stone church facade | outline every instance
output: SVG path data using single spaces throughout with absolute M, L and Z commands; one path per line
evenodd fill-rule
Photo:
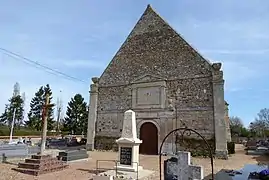
M 176 128 L 182 127 L 186 125 L 191 128 L 196 130 L 208 139 L 215 138 L 215 143 L 216 153 L 223 157 L 227 155 L 228 124 L 225 120 L 225 115 L 227 110 L 224 99 L 224 86 L 223 73 L 221 70 L 221 63 L 216 63 L 212 64 L 205 59 L 194 49 L 174 30 L 148 5 L 143 14 L 127 38 L 100 77 L 101 78 L 92 78 L 93 82 L 90 92 L 90 102 L 87 144 L 89 149 L 93 149 L 94 137 L 113 137 L 117 138 L 121 135 L 123 116 L 125 111 L 131 109 L 136 113 L 138 136 L 143 142 L 140 148 L 142 153 L 153 154 L 157 153 L 161 142 L 167 133 Z M 173 147 L 173 141 L 170 137 L 165 144 L 163 151 L 166 152 L 172 151 Z

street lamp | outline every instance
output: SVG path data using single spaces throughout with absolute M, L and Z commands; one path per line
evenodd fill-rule
M 178 108 L 177 103 L 178 97 L 179 96 L 175 95 L 175 103 L 172 102 L 172 99 L 169 99 L 168 104 L 169 102 L 169 106 L 168 107 L 170 111 L 175 112 L 176 130 L 177 128 L 178 130 Z M 176 152 L 178 152 L 178 148 L 177 144 L 179 140 L 179 134 L 177 131 L 174 133 L 175 137 L 174 143 L 176 144 Z M 180 128 L 181 126 L 186 127 L 186 124 L 180 120 Z M 173 148 L 173 143 L 172 145 L 172 150 Z M 173 138 L 174 140 L 174 135 Z
M 168 107 L 170 111 L 175 112 L 176 130 L 178 127 L 178 119 L 177 108 L 176 101 L 173 106 L 172 101 L 172 99 L 169 99 L 169 105 Z M 172 138 L 174 143 L 173 143 L 172 144 L 172 150 L 174 149 L 173 146 L 173 144 L 175 143 L 176 147 L 174 148 L 176 148 L 176 152 L 178 151 L 178 147 L 177 145 L 179 136 L 178 132 L 174 132 L 176 133 L 172 134 L 176 136 L 174 141 L 174 136 L 172 136 Z M 175 96 L 175 100 L 177 101 L 177 96 Z
M 250 125 L 250 130 L 251 134 L 253 137 L 254 139 L 255 128 L 254 130 L 253 122 L 251 122 Z
M 81 113 L 79 115 L 78 113 L 76 119 L 76 123 L 75 128 L 76 126 L 77 128 L 78 124 L 79 119 L 84 115 Z M 74 132 L 73 129 L 72 131 Z M 83 134 L 83 129 L 82 132 Z M 75 133 L 77 133 L 76 131 Z M 74 130 L 74 127 L 73 128 Z M 72 132 L 72 134 L 73 134 L 73 133 Z

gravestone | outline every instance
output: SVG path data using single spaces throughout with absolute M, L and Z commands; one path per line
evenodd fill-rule
M 58 159 L 66 162 L 77 160 L 84 159 L 88 158 L 88 155 L 86 149 L 80 149 L 78 150 L 71 150 L 63 152 L 59 152 Z
M 188 179 L 195 180 L 202 180 L 204 177 L 203 172 L 203 168 L 200 166 L 191 165 L 190 159 L 191 161 L 191 156 L 190 152 L 179 151 L 176 157 L 173 157 L 169 159 L 164 161 L 164 180 L 190 180 Z
M 48 143 L 48 147 L 51 148 L 66 147 L 67 145 L 67 140 L 65 139 L 51 139 Z
M 131 110 L 129 110 L 124 113 L 124 117 L 122 135 L 116 142 L 118 144 L 119 150 L 119 163 L 118 163 L 116 168 L 121 171 L 125 171 L 136 172 L 140 169 L 142 169 L 142 168 L 139 164 L 139 146 L 142 142 L 141 140 L 137 138 L 136 120 L 135 116 L 135 112 Z
M 0 153 L 1 157 L 7 157 L 5 158 L 16 157 L 23 157 L 28 155 L 28 146 L 25 144 L 2 144 L 0 147 Z
M 247 140 L 246 146 L 246 150 L 256 150 L 257 146 L 257 144 L 256 140 L 249 140 L 248 142 Z
M 260 178 L 255 175 L 256 173 L 254 174 L 251 173 L 256 172 L 258 173 L 257 174 L 261 171 L 265 169 L 268 169 L 268 166 L 266 165 L 248 164 L 246 164 L 242 169 L 238 170 L 233 170 L 223 169 L 216 173 L 215 178 L 215 180 L 260 180 Z

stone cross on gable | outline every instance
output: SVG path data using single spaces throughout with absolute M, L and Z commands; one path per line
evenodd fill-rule
M 191 157 L 191 156 L 190 152 L 179 151 L 177 157 L 172 157 L 172 158 L 165 161 L 164 165 L 164 169 L 165 175 L 164 180 L 202 180 L 204 177 L 203 172 L 203 168 L 200 166 L 191 165 L 190 161 Z

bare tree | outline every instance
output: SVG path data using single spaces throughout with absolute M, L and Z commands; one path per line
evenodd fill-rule
M 266 127 L 267 129 L 269 126 L 269 109 L 268 108 L 264 108 L 263 110 L 262 108 L 258 114 L 257 120 L 262 122 Z
M 235 135 L 239 136 L 241 133 L 241 131 L 244 126 L 242 121 L 239 117 L 235 116 L 233 116 L 229 118 L 230 120 L 230 127 L 232 136 L 236 136 Z
M 250 130 L 259 136 L 260 136 L 264 137 L 265 135 L 265 131 L 268 131 L 269 129 L 269 109 L 267 108 L 263 108 L 265 109 L 261 109 L 254 121 L 250 123 Z

